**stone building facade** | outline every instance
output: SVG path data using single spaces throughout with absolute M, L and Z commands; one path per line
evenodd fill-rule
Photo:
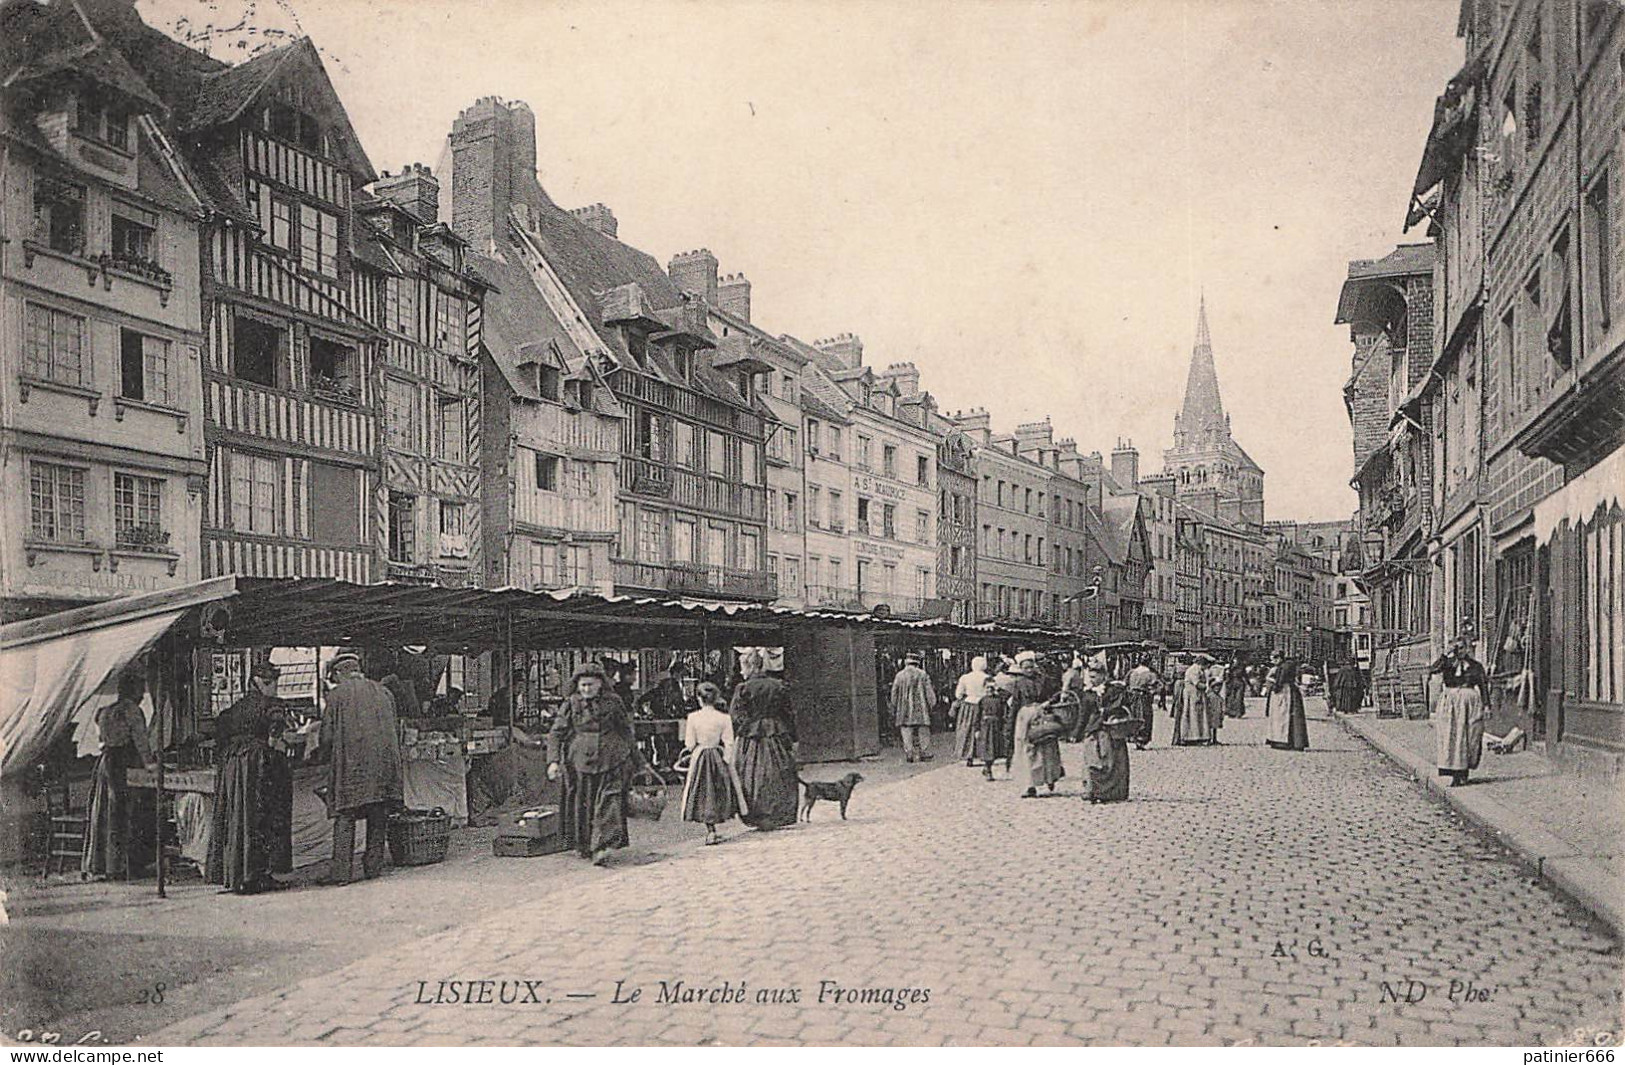
M 199 231 L 205 204 L 174 153 L 175 115 L 163 91 L 131 66 L 124 50 L 149 38 L 137 18 L 85 21 L 67 4 L 13 11 L 0 50 L 0 147 L 4 176 L 0 216 L 8 220 L 0 280 L 0 481 L 6 500 L 0 549 L 0 607 L 8 620 L 135 592 L 152 591 L 200 579 L 198 530 L 205 493 Z M 46 61 L 64 54 L 77 56 L 75 64 Z

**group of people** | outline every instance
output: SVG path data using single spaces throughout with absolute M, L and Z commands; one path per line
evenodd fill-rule
M 1065 774 L 1059 744 L 1064 740 L 1084 745 L 1087 778 L 1084 798 L 1093 803 L 1125 801 L 1128 797 L 1130 776 L 1128 742 L 1138 723 L 1129 709 L 1125 685 L 1109 682 L 1103 664 L 1078 662 L 1066 674 L 1055 691 L 1048 692 L 1036 652 L 1024 652 L 1011 659 L 1002 659 L 998 672 L 990 674 L 987 657 L 977 656 L 955 685 L 954 702 L 957 754 L 969 768 L 980 764 L 984 780 L 995 780 L 994 768 L 1002 760 L 1008 777 L 1016 781 L 1024 798 L 1038 797 L 1040 787 L 1051 793 Z
M 293 771 L 278 741 L 290 724 L 287 709 L 276 697 L 279 670 L 272 662 L 262 661 L 251 667 L 247 692 L 214 720 L 217 761 L 211 830 L 203 878 L 236 894 L 255 894 L 288 886 L 273 875 L 292 871 Z M 396 697 L 387 686 L 362 674 L 360 656 L 345 651 L 330 662 L 321 734 L 330 774 L 323 790 L 335 825 L 328 883 L 343 884 L 355 880 L 355 831 L 358 820 L 367 823 L 362 875 L 373 878 L 383 869 L 389 813 L 402 804 L 403 772 L 397 732 Z M 156 768 L 158 760 L 141 707 L 147 684 L 139 669 L 129 669 L 117 681 L 118 698 L 96 713 L 102 746 L 92 778 L 89 839 L 80 866 L 87 876 L 130 877 L 144 864 L 135 853 L 143 836 L 135 822 L 136 799 L 127 774 L 136 767 Z
M 721 687 L 702 681 L 695 691 L 701 707 L 685 716 L 683 761 L 687 766 L 682 796 L 683 819 L 707 826 L 706 844 L 721 842 L 716 827 L 736 817 L 753 828 L 769 830 L 794 824 L 797 815 L 798 791 L 794 710 L 785 683 L 767 672 L 761 651 L 750 651 L 741 660 L 742 679 L 724 711 Z M 561 835 L 566 846 L 595 864 L 604 865 L 612 851 L 629 846 L 627 795 L 637 778 L 650 770 L 636 742 L 629 707 L 621 695 L 607 688 L 603 667 L 589 663 L 573 675 L 570 694 L 559 708 L 547 738 L 549 779 L 561 780 Z

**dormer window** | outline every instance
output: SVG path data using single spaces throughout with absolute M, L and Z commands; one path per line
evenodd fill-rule
M 672 358 L 681 379 L 685 384 L 692 384 L 693 378 L 693 354 L 691 350 L 680 345 L 674 345 L 672 349 Z
M 554 401 L 559 401 L 561 396 L 561 374 L 557 368 L 546 364 L 539 364 L 537 370 L 537 391 L 543 398 Z
M 87 94 L 78 98 L 75 131 L 79 136 L 96 141 L 123 152 L 130 152 L 130 126 L 132 114 L 124 107 L 102 101 L 93 95 Z

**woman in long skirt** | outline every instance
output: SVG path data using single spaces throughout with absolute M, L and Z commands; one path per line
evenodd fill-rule
M 1298 687 L 1299 663 L 1278 651 L 1273 654 L 1272 678 L 1266 710 L 1269 720 L 1266 743 L 1274 749 L 1303 751 L 1308 749 L 1306 717 L 1302 694 Z
M 719 708 L 722 698 L 720 690 L 714 683 L 702 682 L 696 690 L 702 707 L 686 716 L 684 746 L 691 757 L 683 794 L 683 820 L 705 824 L 707 829 L 706 846 L 720 842 L 716 825 L 748 812 L 739 778 L 734 767 L 735 741 L 731 718 Z
M 973 727 L 975 735 L 973 746 L 973 759 L 983 763 L 983 777 L 990 781 L 994 779 L 993 764 L 1003 759 L 1007 764 L 1007 772 L 1011 761 L 1007 739 L 1009 732 L 1007 725 L 1008 710 L 1006 697 L 998 688 L 989 685 L 982 698 L 974 705 Z
M 1184 675 L 1174 719 L 1173 744 L 1178 745 L 1201 745 L 1212 744 L 1216 738 L 1209 712 L 1207 681 L 1206 655 L 1202 655 L 1188 666 Z
M 1457 636 L 1452 642 L 1448 653 L 1431 665 L 1430 672 L 1443 674 L 1443 686 L 1433 714 L 1436 745 L 1436 760 L 1440 776 L 1451 776 L 1451 787 L 1466 785 L 1470 771 L 1478 767 L 1482 752 L 1485 714 L 1489 701 L 1489 686 L 1487 674 L 1482 665 L 1471 657 L 1469 639 Z
M 1045 704 L 1030 703 L 1018 710 L 1014 728 L 1016 748 L 1012 776 L 1024 790 L 1021 797 L 1028 798 L 1037 797 L 1037 787 L 1043 785 L 1052 793 L 1056 782 L 1065 775 L 1059 748 L 1059 734 L 1036 740 L 1032 739 L 1029 733 L 1034 722 L 1045 711 Z M 1067 732 L 1076 725 L 1075 717 L 1068 727 Z
M 954 695 L 957 756 L 970 767 L 974 761 L 976 705 L 985 693 L 991 680 L 987 670 L 988 661 L 984 655 L 972 658 L 971 669 L 958 679 Z
M 753 650 L 741 661 L 745 679 L 736 690 L 729 709 L 737 745 L 736 763 L 748 811 L 740 816 L 745 823 L 762 831 L 796 824 L 799 795 L 795 749 L 794 713 L 784 682 L 766 675 L 763 655 Z
M 580 667 L 573 679 L 574 692 L 560 708 L 548 736 L 548 780 L 558 779 L 562 767 L 561 810 L 561 836 L 565 844 L 595 864 L 604 865 L 611 850 L 629 846 L 626 797 L 632 773 L 643 760 L 637 749 L 630 717 L 620 697 L 605 690 L 606 678 L 603 668 L 594 662 Z
M 1107 686 L 1104 672 L 1091 667 L 1086 674 L 1087 691 L 1083 693 L 1081 712 L 1083 719 L 1081 729 L 1088 779 L 1085 798 L 1092 803 L 1120 802 L 1129 799 L 1130 757 L 1126 736 L 1131 720 L 1124 702 L 1125 694 L 1119 685 Z
M 82 857 L 82 872 L 87 875 L 127 878 L 145 863 L 140 860 L 145 855 L 132 856 L 134 838 L 141 838 L 134 821 L 137 808 L 125 777 L 130 768 L 153 765 L 155 760 L 140 705 L 146 689 L 144 676 L 133 668 L 121 675 L 117 683 L 118 699 L 97 711 L 96 720 L 103 748 L 94 769 L 89 816 L 89 840 Z
M 271 747 L 271 740 L 285 730 L 287 719 L 281 704 L 275 700 L 278 669 L 270 662 L 260 662 L 251 670 L 251 691 L 215 719 L 215 738 L 221 761 L 216 773 L 215 799 L 210 843 L 205 864 L 205 880 L 239 894 L 252 894 L 285 887 L 270 874 L 292 870 L 292 776 L 285 755 Z
M 1236 718 L 1244 717 L 1246 713 L 1246 699 L 1248 692 L 1246 667 L 1239 655 L 1225 671 L 1223 691 L 1226 716 Z

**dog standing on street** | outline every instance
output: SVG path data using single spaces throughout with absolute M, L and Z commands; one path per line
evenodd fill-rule
M 821 799 L 839 803 L 842 820 L 847 819 L 847 807 L 854 787 L 864 779 L 862 775 L 856 772 L 852 772 L 835 781 L 808 781 L 798 778 L 798 782 L 804 787 L 805 793 L 800 813 L 800 820 L 810 821 L 810 814 L 815 802 Z

